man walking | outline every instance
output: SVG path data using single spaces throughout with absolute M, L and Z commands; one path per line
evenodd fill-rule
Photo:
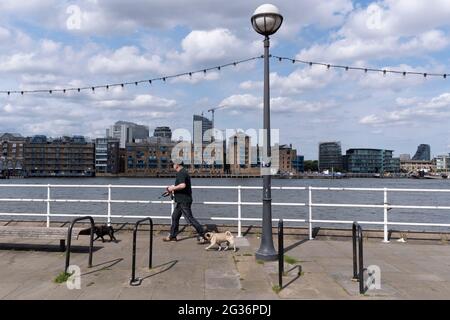
M 169 193 L 173 193 L 176 204 L 176 206 L 172 214 L 172 222 L 169 236 L 163 239 L 163 241 L 177 241 L 177 235 L 179 231 L 179 221 L 182 214 L 187 222 L 194 227 L 198 234 L 197 239 L 200 243 L 205 243 L 204 230 L 197 220 L 193 217 L 191 209 L 192 201 L 192 193 L 190 176 L 185 168 L 182 160 L 177 159 L 173 161 L 173 167 L 177 172 L 175 184 L 166 188 Z

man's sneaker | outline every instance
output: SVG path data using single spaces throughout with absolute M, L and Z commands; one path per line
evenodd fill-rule
M 162 239 L 164 240 L 162 241 L 167 242 L 176 242 L 177 240 L 177 238 L 176 237 L 172 237 L 168 236 Z
M 197 238 L 198 242 L 198 244 L 204 244 L 208 241 L 204 238 L 202 237 L 198 237 L 200 238 Z

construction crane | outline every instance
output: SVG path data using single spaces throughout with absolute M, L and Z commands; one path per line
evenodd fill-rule
M 214 129 L 214 119 L 215 111 L 219 109 L 221 109 L 227 106 L 228 105 L 223 105 L 213 108 L 210 109 L 206 112 L 211 112 L 212 114 L 212 125 Z

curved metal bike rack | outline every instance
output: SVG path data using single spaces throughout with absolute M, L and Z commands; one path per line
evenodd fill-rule
M 90 234 L 89 256 L 89 260 L 88 267 L 91 268 L 92 266 L 93 251 L 94 233 L 95 223 L 92 217 L 90 216 L 86 216 L 84 217 L 80 217 L 73 220 L 68 230 L 67 241 L 66 253 L 65 272 L 66 274 L 70 263 L 71 242 L 72 236 L 72 231 L 75 223 L 76 223 L 83 220 L 89 220 L 91 225 Z
M 153 268 L 152 267 L 152 262 L 153 240 L 153 221 L 152 219 L 148 217 L 140 220 L 136 222 L 133 233 L 133 239 L 132 262 L 132 273 L 130 281 L 130 285 L 133 286 L 138 286 L 141 284 L 142 280 L 141 278 L 136 278 L 135 270 L 136 268 L 136 243 L 138 227 L 142 222 L 149 221 L 150 227 L 149 251 L 149 269 Z

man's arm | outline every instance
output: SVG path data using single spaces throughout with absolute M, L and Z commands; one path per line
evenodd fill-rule
M 170 186 L 169 186 L 167 190 L 170 192 L 172 192 L 182 190 L 187 187 L 185 183 L 181 183 L 175 186 L 174 185 Z

